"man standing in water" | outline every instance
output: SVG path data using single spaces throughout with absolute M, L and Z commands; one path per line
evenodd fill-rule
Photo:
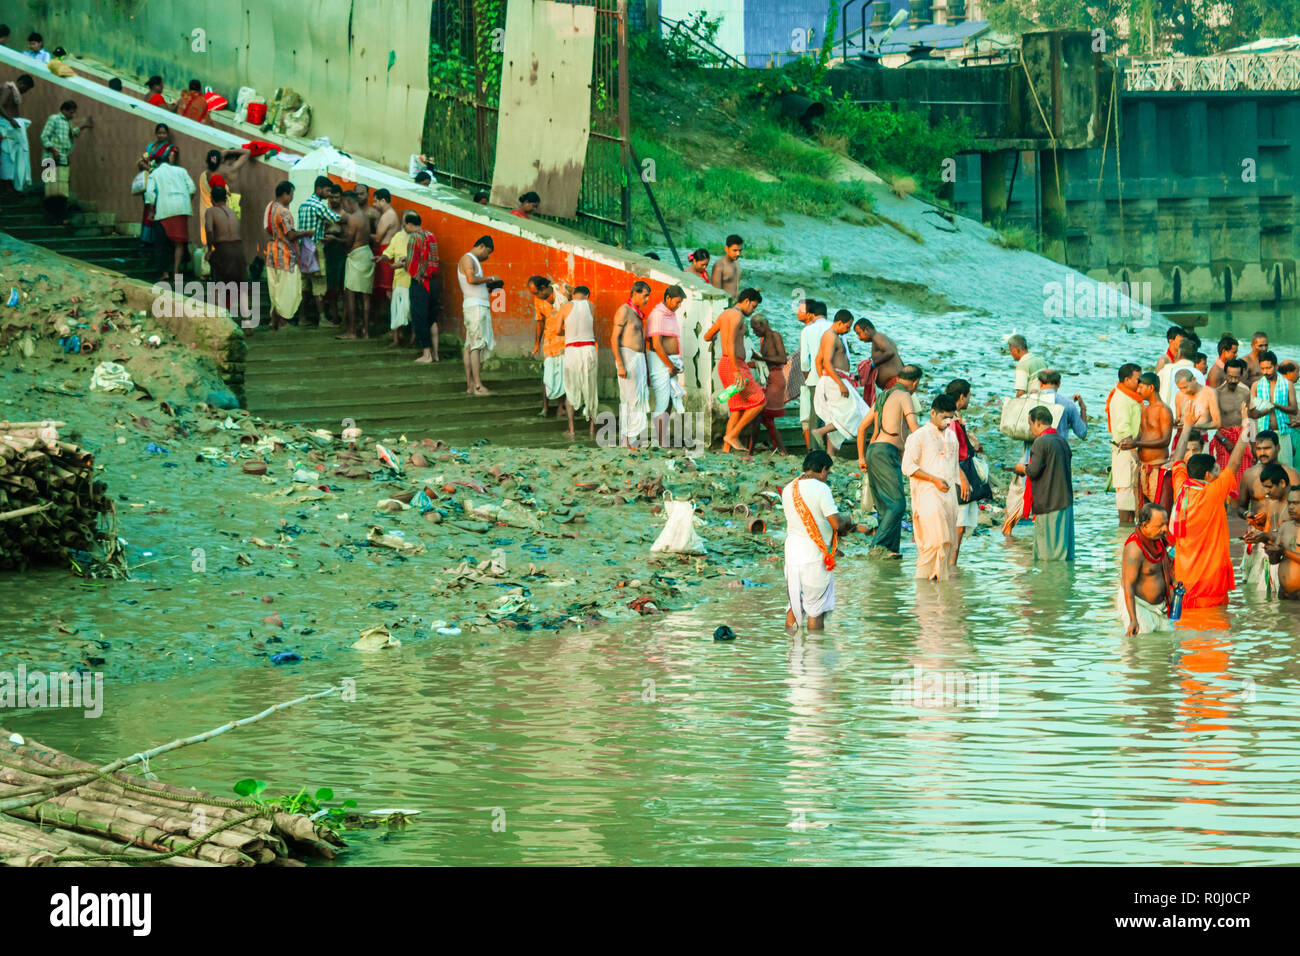
M 990 498 L 992 493 L 987 491 L 987 485 L 973 459 L 983 451 L 975 435 L 967 427 L 962 415 L 969 406 L 971 394 L 970 383 L 963 379 L 955 379 L 946 385 L 945 394 L 954 400 L 956 412 L 950 427 L 956 436 L 958 447 L 959 490 L 955 541 L 952 549 L 951 564 L 955 567 L 958 561 L 963 537 L 968 530 L 973 536 L 979 523 L 979 500 L 983 499 L 975 496 L 975 482 L 985 493 L 984 498 Z
M 1249 402 L 1249 391 L 1242 385 L 1246 370 L 1246 364 L 1242 359 L 1232 358 L 1225 361 L 1223 381 L 1215 390 L 1220 413 L 1220 427 L 1210 442 L 1207 451 L 1213 455 L 1221 468 L 1225 467 L 1236 442 L 1245 440 L 1245 427 L 1249 418 L 1243 418 L 1243 406 Z M 1242 478 L 1241 470 L 1251 467 L 1255 461 L 1252 452 L 1248 446 L 1238 472 L 1238 479 Z
M 734 304 L 737 300 L 740 286 L 740 269 L 738 263 L 743 247 L 742 237 L 733 234 L 727 237 L 725 244 L 725 254 L 714 263 L 712 271 L 711 284 L 727 293 Z
M 1267 496 L 1261 480 L 1261 475 L 1264 469 L 1279 462 L 1279 441 L 1276 433 L 1267 430 L 1259 433 L 1255 443 L 1256 464 L 1244 471 L 1239 465 L 1236 470 L 1240 477 L 1237 493 L 1237 515 L 1243 519 L 1260 510 Z M 1283 466 L 1286 472 L 1289 484 L 1293 487 L 1300 487 L 1300 473 L 1291 467 Z M 1249 455 L 1250 451 L 1248 446 L 1244 454 Z M 1248 444 L 1241 440 L 1237 445 Z
M 1206 385 L 1217 390 L 1224 382 L 1227 363 L 1236 359 L 1239 347 L 1238 339 L 1226 333 L 1220 339 L 1217 346 L 1218 358 L 1208 371 Z
M 1237 490 L 1236 469 L 1245 450 L 1245 442 L 1237 442 L 1226 469 L 1220 469 L 1212 456 L 1207 454 L 1193 456 L 1189 462 L 1182 461 L 1191 431 L 1185 429 L 1174 451 L 1172 471 L 1176 505 L 1172 511 L 1169 536 L 1175 547 L 1174 578 L 1185 585 L 1184 609 L 1225 605 L 1228 601 L 1228 593 L 1236 584 L 1229 552 L 1229 535 L 1225 503 Z
M 957 541 L 959 452 L 957 436 L 950 426 L 956 412 L 956 401 L 944 393 L 933 400 L 928 423 L 907 436 L 902 459 L 902 473 L 910 479 L 914 537 L 918 553 L 915 578 L 940 581 L 947 577 L 952 566 L 951 551 Z
M 495 249 L 491 236 L 484 235 L 477 240 L 471 250 L 461 257 L 457 272 L 463 299 L 463 317 L 466 334 L 463 356 L 467 385 L 467 395 L 484 396 L 492 394 L 481 382 L 481 363 L 493 350 L 495 342 L 492 328 L 489 293 L 491 287 L 502 285 L 498 276 L 484 276 L 482 266 Z
M 1030 353 L 1026 338 L 1019 334 L 1010 336 L 1007 342 L 1009 352 L 1015 364 L 1015 379 L 1014 383 L 1016 398 L 1038 389 L 1037 373 L 1046 367 L 1045 362 L 1037 356 Z
M 1127 539 L 1123 553 L 1118 607 L 1125 634 L 1129 636 L 1145 633 L 1174 630 L 1164 610 L 1173 586 L 1173 563 L 1169 557 L 1164 538 L 1167 527 L 1168 513 L 1158 505 L 1147 503 L 1138 514 L 1138 527 Z
M 872 322 L 864 317 L 854 322 L 854 330 L 859 340 L 871 344 L 871 357 L 860 362 L 857 369 L 859 382 L 862 388 L 863 398 L 869 407 L 873 405 L 877 388 L 886 389 L 893 387 L 902 365 L 897 346 L 891 339 L 875 328 Z
M 833 454 L 843 442 L 853 439 L 863 418 L 869 409 L 856 390 L 850 388 L 851 381 L 848 376 L 848 357 L 842 338 L 849 328 L 853 316 L 846 310 L 839 310 L 829 328 L 823 334 L 815 361 L 818 383 L 814 396 L 814 406 L 817 416 L 827 424 L 815 432 L 819 441 L 828 443 L 828 450 Z
M 1199 384 L 1191 370 L 1183 369 L 1176 372 L 1175 381 L 1177 388 L 1175 395 L 1176 427 L 1206 433 L 1217 430 L 1222 425 L 1216 390 Z
M 1143 401 L 1138 389 L 1141 372 L 1139 365 L 1129 363 L 1120 367 L 1118 384 L 1108 398 L 1106 408 L 1108 427 L 1111 437 L 1111 482 L 1115 490 L 1120 525 L 1133 524 L 1137 508 L 1138 461 L 1133 447 L 1122 447 L 1126 440 L 1137 440 L 1141 429 Z
M 1136 438 L 1121 441 L 1119 447 L 1123 450 L 1137 449 L 1138 469 L 1137 502 L 1139 506 L 1147 502 L 1159 504 L 1168 511 L 1172 506 L 1173 493 L 1168 471 L 1169 447 L 1173 431 L 1173 413 L 1158 397 L 1159 379 L 1154 373 L 1143 373 L 1139 378 L 1138 393 L 1146 404 L 1142 409 L 1140 429 Z
M 788 484 L 782 491 L 782 504 L 787 527 L 785 547 L 785 573 L 789 602 L 786 614 L 786 627 L 793 628 L 800 626 L 806 617 L 809 630 L 823 630 L 826 618 L 835 606 L 834 578 L 835 556 L 839 536 L 851 533 L 855 527 L 849 514 L 838 512 L 828 481 L 832 460 L 826 452 L 815 448 L 807 454 L 803 462 L 803 474 Z
M 719 335 L 723 353 L 718 366 L 718 373 L 725 390 L 735 389 L 727 401 L 730 414 L 723 441 L 723 452 L 734 452 L 740 449 L 739 438 L 744 429 L 760 415 L 766 404 L 765 393 L 755 380 L 752 371 L 743 359 L 746 322 L 763 299 L 756 289 L 745 289 L 740 294 L 734 306 L 723 311 L 704 336 L 707 342 Z
M 644 311 L 652 291 L 648 283 L 639 280 L 633 283 L 628 301 L 616 311 L 613 323 L 611 346 L 617 372 L 620 395 L 620 419 L 619 430 L 627 447 L 638 447 L 645 442 L 643 436 L 647 429 L 647 416 L 650 410 L 645 345 Z
M 1188 339 L 1186 330 L 1180 326 L 1171 326 L 1167 331 L 1166 336 L 1168 344 L 1167 351 L 1156 361 L 1154 370 L 1157 374 L 1167 365 L 1177 361 L 1179 357 L 1181 344 Z
M 883 549 L 883 557 L 897 559 L 901 557 L 901 524 L 907 507 L 903 487 L 902 457 L 907 435 L 919 428 L 912 396 L 919 386 L 922 373 L 917 365 L 905 365 L 899 374 L 897 384 L 879 395 L 873 408 L 863 419 L 858 430 L 859 468 L 867 474 L 872 496 L 876 504 L 879 521 L 875 536 L 875 547 Z M 869 430 L 872 436 L 869 447 L 863 448 Z
M 1244 358 L 1247 368 L 1245 383 L 1248 388 L 1253 388 L 1262 373 L 1260 365 L 1260 357 L 1269 350 L 1269 342 L 1267 334 L 1262 331 L 1258 331 L 1251 337 L 1251 348 Z
M 1073 561 L 1075 554 L 1071 452 L 1068 440 L 1052 427 L 1052 415 L 1047 406 L 1039 405 L 1029 411 L 1029 421 L 1034 440 L 1030 450 L 1028 463 L 1015 465 L 1015 471 L 1025 477 L 1023 513 L 1034 518 L 1034 558 L 1036 562 Z
M 1291 485 L 1287 499 L 1287 519 L 1268 543 L 1267 548 L 1271 561 L 1277 563 L 1276 574 L 1278 585 L 1278 597 L 1283 600 L 1300 600 L 1300 543 L 1297 539 L 1297 533 L 1300 529 L 1300 486 Z
M 1279 454 L 1278 459 L 1282 465 L 1291 466 L 1294 459 L 1292 438 L 1290 428 L 1290 416 L 1297 412 L 1296 397 L 1288 381 L 1277 373 L 1277 356 L 1271 351 L 1264 351 L 1258 358 L 1260 373 L 1253 390 L 1253 407 L 1248 413 L 1251 418 L 1262 419 L 1261 425 L 1278 435 Z

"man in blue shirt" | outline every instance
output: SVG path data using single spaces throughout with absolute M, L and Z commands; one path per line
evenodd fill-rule
M 1068 438 L 1070 433 L 1080 439 L 1086 439 L 1088 432 L 1086 420 L 1086 407 L 1081 395 L 1075 394 L 1072 400 L 1059 394 L 1061 379 L 1060 373 L 1051 369 L 1044 369 L 1038 373 L 1038 379 L 1041 385 L 1040 400 L 1043 405 L 1057 404 L 1064 408 L 1057 430 Z

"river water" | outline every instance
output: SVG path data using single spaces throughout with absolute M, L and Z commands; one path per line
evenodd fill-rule
M 707 591 L 694 609 L 614 626 L 554 633 L 483 632 L 427 639 L 377 656 L 340 651 L 293 666 L 178 666 L 146 678 L 108 680 L 102 718 L 55 710 L 3 714 L 4 726 L 98 762 L 202 730 L 353 677 L 356 700 L 318 700 L 154 762 L 162 779 L 226 793 L 242 777 L 264 778 L 271 794 L 325 786 L 362 807 L 420 810 L 408 830 L 352 832 L 346 864 L 1192 864 L 1294 863 L 1300 856 L 1294 768 L 1300 760 L 1296 609 L 1233 599 L 1232 608 L 1190 613 L 1175 634 L 1125 638 L 1114 611 L 1119 543 L 1111 499 L 1103 494 L 1104 435 L 1076 446 L 1078 554 L 1074 567 L 1033 565 L 1027 529 L 1008 542 L 994 529 L 966 543 L 959 576 L 941 584 L 914 581 L 910 541 L 902 563 L 873 562 L 852 539 L 837 574 L 838 609 L 824 635 L 785 634 L 780 565 L 766 562 L 745 573 L 760 586 Z M 1010 360 L 999 351 L 1008 320 L 972 313 L 916 318 L 882 305 L 904 350 L 937 370 L 929 389 L 960 373 L 975 383 L 977 414 L 988 418 L 1011 382 Z M 1096 428 L 1117 365 L 1132 358 L 1149 365 L 1163 348 L 1162 325 L 1131 336 L 1101 320 L 1036 325 L 1022 321 L 1051 361 L 1069 372 L 1064 391 L 1085 393 Z M 120 640 L 134 598 L 160 583 L 178 587 L 139 643 L 165 644 L 169 634 L 208 629 L 219 639 L 242 618 L 185 590 L 185 555 L 132 582 L 111 585 L 78 619 Z M 0 583 L 3 624 L 20 647 L 61 602 L 80 600 L 72 588 L 45 577 Z M 352 616 L 359 605 L 355 581 L 328 575 L 298 597 Z M 1293 323 L 1267 327 L 1284 357 L 1300 355 Z M 433 597 L 424 611 L 445 617 L 456 599 Z M 733 644 L 711 639 L 721 622 L 738 633 Z

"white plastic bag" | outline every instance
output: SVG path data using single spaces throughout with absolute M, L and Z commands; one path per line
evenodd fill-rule
M 134 384 L 126 368 L 119 364 L 112 362 L 102 362 L 93 372 L 90 387 L 91 391 L 116 391 L 131 392 L 134 388 Z
M 704 544 L 697 531 L 693 504 L 690 500 L 680 501 L 673 500 L 671 493 L 666 491 L 664 497 L 665 510 L 667 517 L 666 525 L 652 546 L 651 551 L 672 553 L 703 554 L 705 550 Z
M 257 99 L 256 89 L 249 87 L 241 87 L 237 94 L 235 110 L 235 119 L 244 123 L 247 119 L 247 108 L 250 103 Z
M 1024 441 L 1032 441 L 1034 437 L 1029 422 L 1029 413 L 1035 406 L 1044 405 L 1048 408 L 1052 416 L 1052 427 L 1057 428 L 1064 411 L 1064 406 L 1056 403 L 1047 404 L 1036 394 L 1028 394 L 1024 396 L 1008 398 L 1004 400 L 999 428 L 1002 434 L 1009 438 Z

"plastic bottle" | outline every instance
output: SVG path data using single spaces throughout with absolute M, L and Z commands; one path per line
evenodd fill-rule
M 1184 597 L 1186 589 L 1183 583 L 1180 581 L 1175 583 L 1174 591 L 1169 610 L 1168 617 L 1171 621 L 1176 621 L 1180 619 L 1182 614 Z

